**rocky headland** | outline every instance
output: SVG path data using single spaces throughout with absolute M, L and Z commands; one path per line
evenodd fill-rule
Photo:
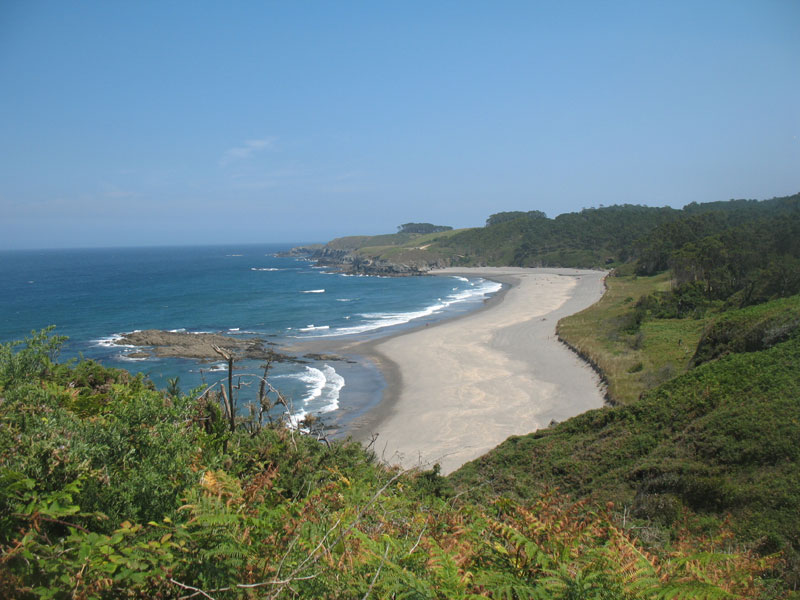
M 293 248 L 284 255 L 304 258 L 315 261 L 317 265 L 331 269 L 341 273 L 378 276 L 389 276 L 393 277 L 426 275 L 430 270 L 449 266 L 449 261 L 441 259 L 431 260 L 417 259 L 393 261 L 379 256 L 366 255 L 357 248 L 348 249 L 314 245 Z

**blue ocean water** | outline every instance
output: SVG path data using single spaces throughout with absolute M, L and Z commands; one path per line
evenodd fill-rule
M 224 363 L 174 358 L 133 359 L 129 355 L 138 349 L 113 344 L 122 332 L 150 329 L 224 333 L 229 335 L 262 337 L 283 347 L 301 341 L 349 339 L 383 335 L 476 308 L 501 286 L 485 280 L 456 277 L 419 277 L 393 278 L 350 276 L 329 272 L 304 259 L 275 256 L 292 245 L 220 246 L 49 250 L 0 252 L 0 343 L 23 338 L 32 331 L 56 324 L 56 333 L 69 336 L 61 358 L 84 357 L 147 375 L 160 388 L 166 387 L 168 378 L 179 376 L 183 390 L 213 383 L 227 375 Z M 359 357 L 349 357 L 353 362 L 311 360 L 306 364 L 281 363 L 274 366 L 270 381 L 291 400 L 297 413 L 324 413 L 329 420 L 343 422 L 362 411 L 379 398 L 383 383 L 374 366 Z M 257 372 L 258 361 L 237 364 L 237 372 Z

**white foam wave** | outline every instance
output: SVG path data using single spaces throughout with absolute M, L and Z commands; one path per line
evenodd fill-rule
M 306 404 L 311 401 L 321 396 L 323 390 L 326 382 L 325 374 L 320 370 L 314 367 L 306 366 L 304 372 L 296 375 L 295 378 L 308 385 L 306 395 L 302 398 L 302 402 Z
M 454 293 L 444 298 L 438 298 L 436 303 L 417 311 L 402 312 L 362 313 L 357 316 L 366 320 L 362 324 L 347 327 L 337 328 L 324 333 L 314 333 L 311 337 L 326 337 L 363 334 L 379 329 L 406 324 L 414 320 L 431 316 L 439 313 L 453 305 L 472 300 L 478 300 L 496 292 L 503 288 L 501 283 L 480 279 L 471 283 L 471 287 Z
M 120 344 L 116 341 L 123 339 L 124 334 L 117 334 L 95 340 L 95 343 L 97 346 L 109 348 L 135 348 L 138 346 L 127 344 Z
M 312 324 L 310 324 L 304 328 L 299 328 L 299 331 L 307 332 L 311 331 L 324 330 L 329 330 L 330 326 L 326 325 L 320 326 L 316 326 Z
M 453 276 L 453 278 L 463 282 L 469 283 L 470 282 L 469 279 L 466 278 L 461 276 Z
M 497 282 L 481 279 L 475 282 L 470 282 L 473 287 L 461 291 L 448 297 L 447 301 L 448 305 L 473 299 L 482 298 L 498 292 L 502 288 L 502 284 Z
M 304 372 L 285 375 L 278 375 L 273 378 L 289 378 L 298 380 L 306 385 L 305 394 L 301 400 L 303 406 L 298 410 L 294 412 L 290 419 L 292 426 L 297 427 L 306 415 L 310 413 L 322 414 L 334 411 L 339 407 L 339 398 L 341 389 L 345 386 L 345 378 L 339 375 L 331 365 L 325 364 L 322 369 L 306 366 Z
M 95 345 L 103 347 L 116 347 L 115 341 L 121 339 L 122 336 L 119 334 L 114 334 L 108 337 L 102 338 L 95 340 Z
M 323 389 L 323 397 L 326 402 L 325 406 L 319 409 L 319 413 L 326 413 L 335 410 L 339 407 L 339 397 L 341 389 L 345 386 L 345 379 L 335 371 L 336 370 L 325 363 L 323 369 L 326 379 L 326 383 Z
M 301 424 L 305 418 L 308 413 L 304 410 L 301 409 L 288 416 L 289 426 L 290 428 L 301 431 L 305 432 L 309 431 L 306 429 L 301 427 Z
M 314 290 L 307 290 L 301 291 L 301 293 L 308 294 L 315 293 L 313 294 L 320 293 L 325 293 L 326 290 L 324 289 L 316 289 Z
M 231 332 L 239 332 L 240 330 L 241 329 L 237 327 L 235 328 L 229 328 L 228 331 Z
M 284 269 L 276 268 L 268 268 L 264 267 L 260 268 L 255 267 L 251 267 L 250 270 L 253 271 L 270 272 L 281 271 Z

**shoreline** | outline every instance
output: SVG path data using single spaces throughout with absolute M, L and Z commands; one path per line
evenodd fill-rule
M 502 284 L 501 289 L 482 301 L 481 305 L 469 311 L 448 316 L 421 324 L 403 324 L 390 333 L 370 332 L 367 337 L 359 336 L 350 339 L 346 337 L 320 338 L 298 341 L 292 344 L 281 344 L 281 351 L 302 355 L 312 352 L 317 353 L 334 353 L 356 364 L 367 365 L 377 372 L 383 383 L 374 393 L 380 396 L 379 400 L 369 402 L 367 408 L 355 408 L 356 416 L 341 414 L 332 427 L 334 437 L 350 437 L 359 442 L 369 442 L 370 435 L 362 431 L 368 423 L 376 421 L 396 399 L 400 390 L 400 372 L 396 363 L 375 350 L 375 346 L 397 337 L 408 335 L 444 324 L 458 321 L 480 313 L 500 303 L 512 285 L 505 277 L 487 277 L 460 270 L 452 273 L 433 273 L 432 276 L 454 276 L 479 277 Z M 352 384 L 348 382 L 347 393 L 352 389 Z
M 433 275 L 480 277 L 502 283 L 504 287 L 473 312 L 376 339 L 342 344 L 341 340 L 328 343 L 338 351 L 360 355 L 378 366 L 386 383 L 381 402 L 348 424 L 347 433 L 362 443 L 374 442 L 374 451 L 383 461 L 409 468 L 429 468 L 438 462 L 444 475 L 490 450 L 510 436 L 524 434 L 605 404 L 598 374 L 555 337 L 556 321 L 596 303 L 604 292 L 605 271 L 565 269 L 499 267 L 495 268 L 454 268 L 432 271 Z

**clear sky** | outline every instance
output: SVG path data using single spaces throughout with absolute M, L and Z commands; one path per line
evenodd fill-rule
M 324 241 L 339 235 L 393 232 L 401 222 L 424 221 L 460 227 L 482 225 L 491 212 L 540 209 L 551 216 L 601 204 L 630 203 L 664 206 L 736 198 L 768 198 L 800 192 L 800 0 L 464 1 L 141 2 L 1 0 L 0 5 L 0 248 L 12 248 L 245 242 Z

